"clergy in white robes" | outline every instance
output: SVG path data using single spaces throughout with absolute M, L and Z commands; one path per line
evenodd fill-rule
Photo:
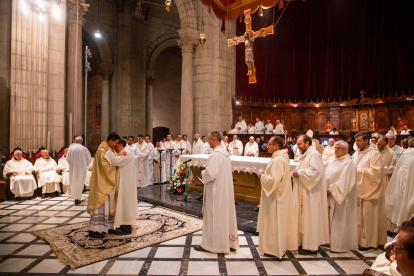
M 58 165 L 54 159 L 50 158 L 48 150 L 41 150 L 41 158 L 37 159 L 34 165 L 34 169 L 36 174 L 38 178 L 38 186 L 42 188 L 42 194 L 55 192 L 59 193 L 61 192 L 59 183 L 61 182 L 61 175 L 57 174 L 55 170 Z
M 273 131 L 273 134 L 284 134 L 284 130 L 283 126 L 280 122 L 280 120 L 276 120 L 276 125 Z
M 334 156 L 335 155 L 334 150 L 335 152 L 335 140 L 332 138 L 330 138 L 328 143 L 330 144 L 324 148 L 323 154 L 323 158 L 325 161 Z
M 410 133 L 409 133 L 411 130 L 407 128 L 409 127 L 405 126 L 404 126 L 402 131 L 401 131 L 400 135 L 410 135 Z
M 254 137 L 252 136 L 251 136 L 248 143 L 246 143 L 244 151 L 244 156 L 255 157 L 256 157 L 259 155 L 259 151 L 258 144 L 254 141 Z
M 260 210 L 258 215 L 257 230 L 259 234 L 259 251 L 267 255 L 271 255 L 281 259 L 287 250 L 298 250 L 298 244 L 297 235 L 298 231 L 294 205 L 294 197 L 292 189 L 290 169 L 288 154 L 283 147 L 283 139 L 277 136 L 270 139 L 268 145 L 268 151 L 273 155 L 264 172 L 259 173 L 258 177 L 260 178 L 261 188 Z
M 233 139 L 231 143 L 230 141 L 229 148 L 229 152 L 231 156 L 241 156 L 243 152 L 243 146 L 242 142 L 237 139 L 237 135 L 233 135 Z
M 145 141 L 148 145 L 150 153 L 149 154 L 148 158 L 149 174 L 149 183 L 151 186 L 154 182 L 153 176 L 154 162 L 153 163 L 154 157 L 154 146 L 151 142 L 150 139 L 152 138 L 148 135 L 145 136 Z
M 82 145 L 83 141 L 83 137 L 77 137 L 75 145 L 74 145 L 69 148 L 67 159 L 70 169 L 69 177 L 69 181 L 71 189 L 71 199 L 74 199 L 77 206 L 80 202 L 83 190 L 88 168 L 92 159 L 91 155 L 88 149 Z
M 264 127 L 265 134 L 272 134 L 273 132 L 273 126 L 270 121 L 271 120 L 267 120 L 267 123 Z
M 329 132 L 330 135 L 339 135 L 339 132 L 335 129 L 337 128 L 333 128 L 333 131 Z
M 106 151 L 105 157 L 112 165 L 116 166 L 116 192 L 117 196 L 116 203 L 116 211 L 114 221 L 114 226 L 121 226 L 116 234 L 127 235 L 132 233 L 132 225 L 135 225 L 138 211 L 138 201 L 136 189 L 136 170 L 135 157 L 130 148 L 126 148 L 126 141 L 121 138 L 119 144 L 115 147 L 116 153 L 110 150 Z M 122 155 L 123 152 L 126 155 Z
M 87 172 L 85 182 L 85 190 L 89 190 L 90 189 L 90 185 L 92 172 L 94 160 L 93 157 L 90 163 L 89 163 Z
M 183 142 L 182 137 L 179 133 L 175 141 L 177 147 L 177 151 L 175 155 L 175 163 L 176 163 L 181 155 L 181 148 L 182 150 L 182 154 L 185 155 L 186 149 L 186 145 L 184 141 Z
M 249 123 L 248 126 L 247 130 L 247 134 L 254 134 L 255 128 L 252 124 L 253 123 Z
M 358 234 L 360 250 L 367 250 L 372 247 L 375 248 L 386 243 L 387 239 L 385 203 L 383 180 L 383 163 L 380 152 L 372 145 L 369 145 L 370 135 L 363 133 L 356 133 L 355 138 L 356 144 L 359 150 L 354 153 L 352 157 L 356 167 L 356 176 L 358 203 Z
M 227 149 L 225 150 L 229 150 L 228 136 L 223 136 L 222 145 Z
M 329 228 L 328 209 L 325 173 L 325 169 L 321 155 L 315 148 L 311 147 L 312 141 L 310 137 L 306 135 L 301 135 L 297 141 L 297 146 L 301 151 L 301 155 L 297 167 L 292 173 L 294 180 L 294 189 L 296 213 L 298 221 L 299 239 L 299 245 L 303 246 L 299 250 L 299 254 L 303 255 L 316 254 L 319 245 L 329 243 Z
M 242 120 L 244 119 L 240 116 L 238 119 L 238 121 L 235 126 L 235 128 L 237 131 L 237 133 L 242 134 L 246 134 L 247 132 L 247 126 L 245 121 Z
M 13 155 L 13 157 L 11 160 L 7 161 L 3 170 L 3 176 L 6 178 L 10 177 L 10 190 L 14 195 L 16 197 L 32 197 L 37 187 L 37 185 L 32 173 L 34 170 L 32 163 L 27 160 L 22 158 L 22 151 L 16 150 Z
M 149 181 L 150 177 L 149 175 L 150 171 L 148 160 L 150 154 L 150 150 L 148 145 L 144 140 L 143 134 L 139 134 L 137 138 L 138 142 L 136 144 L 137 147 L 140 152 L 140 155 L 137 164 L 137 171 L 136 169 L 137 177 L 137 186 L 138 188 L 142 187 L 146 187 L 150 185 Z
M 326 171 L 326 181 L 328 189 L 328 198 L 330 221 L 330 250 L 333 252 L 348 252 L 351 250 L 358 250 L 358 235 L 357 212 L 357 188 L 355 180 L 356 170 L 355 165 L 351 157 L 348 153 L 348 143 L 342 140 L 335 143 L 335 151 L 329 166 Z
M 214 253 L 229 253 L 230 249 L 237 250 L 239 246 L 233 184 L 233 177 L 231 169 L 231 161 L 230 156 L 221 144 L 222 135 L 219 131 L 214 131 L 209 134 L 208 140 L 213 151 L 209 156 L 206 163 L 205 168 L 202 172 L 202 178 L 204 183 L 203 222 L 201 246 L 196 246 L 195 250 L 204 251 L 208 251 Z
M 185 144 L 185 152 L 184 150 L 183 154 L 188 155 L 192 154 L 191 153 L 191 144 L 188 140 L 188 138 L 187 134 L 183 134 L 182 137 L 183 137 L 183 141 Z
M 58 173 L 61 173 L 62 179 L 61 181 L 62 185 L 62 192 L 67 195 L 71 195 L 71 188 L 69 180 L 69 164 L 67 161 L 67 157 L 68 149 L 70 148 L 66 148 L 65 150 L 64 148 L 64 153 L 62 156 L 58 161 L 58 165 L 56 169 L 57 174 Z
M 154 148 L 154 173 L 153 171 L 154 177 L 154 183 L 163 183 L 167 181 L 166 174 L 166 152 L 164 146 L 163 148 L 163 143 L 159 142 L 156 142 L 156 148 Z M 160 159 L 160 154 L 159 150 L 162 150 L 161 155 L 161 162 Z M 160 165 L 162 166 L 161 171 L 161 178 L 160 175 Z
M 398 161 L 391 178 L 388 184 L 385 192 L 386 198 L 386 211 L 387 217 L 391 222 L 391 232 L 398 232 L 403 222 L 408 220 L 414 216 L 414 138 L 412 138 L 408 141 L 409 145 L 409 149 L 405 150 L 399 161 Z
M 177 147 L 176 143 L 172 140 L 172 135 L 168 133 L 167 137 L 167 141 L 163 145 L 166 150 L 166 170 L 167 180 L 172 180 L 174 172 L 175 159 L 174 155 L 175 156 L 178 150 Z M 203 146 L 204 148 L 204 143 Z M 204 150 L 205 152 L 205 147 Z M 171 152 L 169 151 L 172 150 Z
M 202 142 L 198 133 L 197 133 L 195 134 L 194 135 L 194 139 L 192 153 L 193 155 L 200 154 L 205 154 L 205 150 L 204 143 Z
M 211 149 L 209 143 L 207 142 L 207 138 L 206 136 L 202 136 L 202 140 L 204 144 L 205 150 L 205 154 L 209 154 L 211 153 Z
M 259 118 L 256 118 L 256 120 L 254 134 L 264 134 L 264 125 L 262 121 L 261 122 Z
M 395 134 L 388 132 L 386 135 L 386 136 L 388 139 L 388 147 L 396 153 L 398 159 L 402 155 L 404 150 L 403 148 L 398 146 L 396 143 L 397 138 Z
M 134 137 L 132 136 L 128 136 L 127 143 L 127 147 L 130 148 L 133 153 L 135 158 L 135 161 L 138 165 L 138 161 L 140 156 L 140 151 L 134 142 Z

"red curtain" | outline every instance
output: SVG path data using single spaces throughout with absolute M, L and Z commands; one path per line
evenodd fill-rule
M 369 97 L 398 92 L 399 96 L 403 90 L 407 95 L 409 89 L 414 93 L 414 1 L 410 0 L 399 1 L 377 0 L 368 1 L 358 0 L 311 0 L 290 2 L 275 29 L 275 34 L 262 38 L 257 38 L 254 44 L 254 55 L 257 84 L 248 84 L 247 70 L 244 45 L 237 45 L 236 97 L 263 99 L 300 100 L 337 100 L 347 98 L 360 98 L 359 90 L 366 90 L 365 97 Z M 271 9 L 264 9 L 264 16 L 253 15 L 252 27 L 255 31 L 273 24 L 282 12 L 277 6 Z M 245 30 L 245 24 L 237 22 L 237 35 L 242 36 Z

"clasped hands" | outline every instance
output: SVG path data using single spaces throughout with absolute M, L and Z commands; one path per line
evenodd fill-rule
M 17 172 L 13 172 L 12 175 L 12 177 L 15 177 L 19 174 Z M 25 172 L 25 175 L 30 175 L 30 173 L 29 172 Z

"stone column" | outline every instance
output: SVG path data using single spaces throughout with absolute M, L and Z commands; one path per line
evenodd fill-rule
M 83 125 L 83 100 L 82 71 L 83 67 L 82 50 L 82 19 L 88 10 L 89 4 L 85 4 L 85 0 L 68 0 L 67 4 L 68 6 L 68 37 L 67 80 L 67 92 L 66 113 L 72 113 L 73 119 L 72 127 L 73 135 L 81 135 L 83 132 L 82 124 Z M 69 145 L 72 141 L 72 137 L 68 137 Z
M 153 115 L 152 111 L 153 103 L 153 84 L 155 80 L 155 71 L 153 70 L 147 70 L 146 85 L 146 134 L 151 136 L 151 140 L 153 137 Z
M 106 139 L 110 132 L 109 128 L 110 124 L 109 116 L 110 114 L 110 93 L 109 95 L 110 87 L 110 80 L 111 76 L 113 73 L 113 64 L 105 63 L 101 63 L 100 66 L 100 71 L 102 78 L 102 92 L 101 115 L 101 141 L 106 141 Z

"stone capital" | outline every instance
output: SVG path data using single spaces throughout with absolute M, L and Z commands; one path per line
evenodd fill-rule
M 155 80 L 155 70 L 147 70 L 146 73 L 146 82 L 147 86 L 152 86 Z
M 178 40 L 178 44 L 181 49 L 183 55 L 184 54 L 192 54 L 195 47 L 197 46 L 198 42 L 199 41 L 189 40 L 180 40 L 182 39 Z
M 103 80 L 110 80 L 112 73 L 113 75 L 113 71 L 114 67 L 113 64 L 107 63 L 102 63 L 98 66 L 100 66 L 100 73 L 102 77 Z
M 88 11 L 90 4 L 86 4 L 84 0 L 79 0 L 79 6 L 77 0 L 69 0 L 68 2 L 69 16 L 69 22 L 72 23 L 77 23 L 82 26 L 83 25 L 82 21 L 84 16 Z

